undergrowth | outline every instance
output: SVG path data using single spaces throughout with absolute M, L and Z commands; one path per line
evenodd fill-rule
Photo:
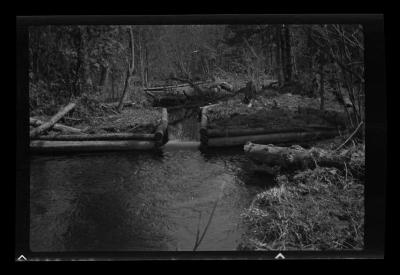
M 353 249 L 358 250 L 363 248 L 364 228 L 364 187 L 363 180 L 365 165 L 364 145 L 357 145 L 350 149 L 351 158 L 348 164 L 350 169 L 339 170 L 335 168 L 325 167 L 318 167 L 312 170 L 298 171 L 292 175 L 281 175 L 276 178 L 277 186 L 257 195 L 251 205 L 242 215 L 248 228 L 239 247 L 243 250 L 332 250 Z

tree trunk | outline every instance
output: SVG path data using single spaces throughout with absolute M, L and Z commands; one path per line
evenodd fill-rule
M 285 24 L 282 29 L 283 29 L 283 53 L 284 69 L 284 79 L 285 83 L 289 83 L 291 81 L 292 77 L 292 69 L 291 54 L 291 50 L 290 33 L 289 26 Z
M 109 72 L 109 67 L 107 66 L 102 66 L 101 72 L 101 76 L 99 85 L 101 88 L 101 92 L 103 95 L 106 89 L 108 80 Z
M 144 57 L 142 44 L 143 44 L 141 32 L 139 31 L 138 43 L 139 45 L 139 54 L 140 72 L 141 86 L 144 87 L 145 85 L 145 77 L 144 72 L 145 74 L 144 65 Z
M 129 68 L 126 73 L 125 83 L 124 84 L 124 88 L 117 108 L 118 112 L 121 112 L 124 106 L 124 103 L 126 95 L 128 90 L 131 77 Z
M 118 112 L 121 112 L 123 107 L 124 100 L 126 96 L 126 94 L 128 90 L 129 85 L 131 76 L 134 74 L 135 67 L 134 58 L 135 51 L 134 50 L 134 39 L 132 26 L 130 26 L 129 29 L 130 42 L 131 56 L 131 61 L 129 65 L 128 63 L 128 67 L 126 75 L 124 87 L 119 103 L 118 108 L 117 107 Z
M 324 110 L 324 105 L 325 101 L 324 94 L 324 68 L 323 64 L 320 64 L 319 70 L 320 78 L 320 85 L 319 89 L 320 99 L 320 110 Z
M 75 103 L 71 103 L 69 104 L 63 108 L 47 122 L 41 125 L 30 132 L 30 138 L 32 138 L 40 134 L 46 130 L 50 128 L 66 114 L 73 109 L 76 105 Z
M 148 55 L 148 48 L 146 43 L 145 54 L 146 54 L 145 59 L 146 63 L 145 72 L 145 87 L 148 88 L 148 72 L 149 68 Z
M 88 26 L 79 26 L 80 30 L 81 45 L 80 50 L 80 56 L 82 64 L 81 65 L 81 79 L 83 80 L 83 84 L 86 86 L 91 86 L 92 85 L 92 81 L 90 75 L 90 66 L 88 58 L 88 44 L 87 46 L 88 38 L 88 29 L 87 31 Z M 84 91 L 86 87 L 83 88 Z
M 111 92 L 112 96 L 111 97 L 113 101 L 115 97 L 114 98 L 115 90 L 115 80 L 114 75 L 115 74 L 111 73 Z
M 282 42 L 281 25 L 277 25 L 276 28 L 276 61 L 278 76 L 278 81 L 280 86 L 283 86 L 284 84 L 283 61 L 282 63 Z

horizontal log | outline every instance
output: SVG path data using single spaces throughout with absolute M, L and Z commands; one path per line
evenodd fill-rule
M 39 136 L 32 139 L 33 140 L 49 140 L 70 141 L 80 141 L 113 140 L 144 140 L 151 141 L 156 140 L 155 135 L 153 134 L 130 133 L 107 133 L 105 134 L 84 134 L 76 135 L 78 134 L 70 135 L 59 135 Z
M 329 167 L 334 167 L 339 169 L 343 169 L 345 165 L 344 162 L 348 160 L 344 155 L 335 154 L 329 151 L 324 150 L 320 148 L 313 148 L 309 150 L 305 149 L 300 146 L 296 145 L 288 147 L 284 147 L 276 146 L 271 144 L 267 145 L 255 144 L 250 142 L 244 146 L 244 151 L 250 158 L 258 163 L 257 165 L 263 170 L 263 166 L 270 167 L 278 167 L 284 169 L 300 169 L 315 168 L 315 164 L 318 163 L 318 166 Z M 268 168 L 265 172 L 271 172 Z
M 313 126 L 309 127 L 296 128 L 277 130 L 266 128 L 261 128 L 239 129 L 207 129 L 207 135 L 209 138 L 218 137 L 229 137 L 259 135 L 277 133 L 287 133 L 298 132 L 307 131 L 305 132 L 311 131 L 315 131 L 315 129 L 331 130 L 335 130 L 335 128 L 333 127 L 318 126 L 312 127 Z
M 75 133 L 82 133 L 83 130 L 81 129 L 76 128 L 68 126 L 61 124 L 58 123 L 54 124 L 52 128 L 56 130 L 61 131 Z M 38 119 L 32 118 L 30 118 L 30 125 L 37 126 L 39 126 L 45 123 L 45 122 Z
M 155 141 L 138 141 L 134 140 L 126 141 L 53 141 L 35 140 L 30 142 L 30 148 L 31 152 L 77 152 L 110 151 L 133 150 L 149 150 L 155 148 Z
M 305 132 L 283 133 L 275 133 L 259 135 L 240 136 L 234 137 L 226 137 L 208 138 L 208 147 L 219 147 L 232 146 L 243 145 L 249 142 L 256 142 L 264 144 L 273 143 L 277 143 L 294 142 L 314 140 L 331 137 L 338 135 L 338 131 L 317 131 L 313 132 Z
M 157 91 L 169 89 L 172 89 L 180 87 L 191 87 L 191 84 L 187 83 L 188 84 L 183 84 L 167 86 L 151 87 L 145 88 L 144 91 Z M 200 85 L 210 83 L 208 82 L 196 82 L 193 84 L 198 85 Z
M 277 130 L 273 130 L 266 128 L 252 128 L 250 129 L 231 129 L 227 130 L 213 129 L 208 129 L 207 131 L 207 135 L 209 138 L 218 137 L 227 137 L 246 136 L 259 135 L 275 133 L 279 133 L 298 132 L 304 130 L 302 129 L 291 129 Z

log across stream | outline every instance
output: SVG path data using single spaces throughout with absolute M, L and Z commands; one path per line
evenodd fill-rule
M 167 128 L 168 126 L 168 113 L 166 108 L 162 108 L 161 120 L 154 133 L 149 133 L 145 134 L 139 133 L 118 133 L 96 134 L 87 134 L 83 133 L 77 134 L 61 134 L 32 137 L 30 143 L 30 150 L 32 153 L 63 152 L 86 152 L 109 151 L 132 150 L 152 150 L 161 146 L 167 142 L 168 138 Z
M 339 132 L 331 128 L 321 129 L 308 129 L 307 131 L 296 129 L 288 129 L 277 132 L 264 128 L 255 128 L 232 130 L 226 131 L 207 128 L 207 109 L 212 105 L 200 108 L 176 109 L 170 111 L 172 117 L 170 118 L 166 108 L 162 108 L 162 118 L 155 132 L 147 134 L 123 133 L 93 134 L 70 134 L 68 135 L 60 134 L 49 136 L 43 136 L 33 137 L 30 143 L 30 148 L 32 153 L 61 152 L 84 152 L 134 150 L 152 150 L 160 148 L 170 140 L 200 140 L 202 147 L 224 147 L 241 146 L 249 142 L 253 142 L 262 144 L 277 143 L 302 143 L 320 139 L 331 138 L 339 134 Z M 185 131 L 181 130 L 185 127 Z
M 277 131 L 266 128 L 251 128 L 243 129 L 243 128 L 231 130 L 209 129 L 208 124 L 207 110 L 210 108 L 206 106 L 201 109 L 200 138 L 203 146 L 212 147 L 222 147 L 241 146 L 249 142 L 254 142 L 263 144 L 276 143 L 289 143 L 287 142 L 300 143 L 309 142 L 314 140 L 331 138 L 339 135 L 339 131 L 331 127 L 324 127 L 304 129 L 295 129 L 289 128 Z

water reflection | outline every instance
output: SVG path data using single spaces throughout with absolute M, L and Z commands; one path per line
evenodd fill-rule
M 243 172 L 243 156 L 234 152 L 217 154 L 186 150 L 166 151 L 162 155 L 151 153 L 115 153 L 59 157 L 54 158 L 34 157 L 31 161 L 31 250 L 36 251 L 128 250 L 192 250 L 200 212 L 202 216 L 200 226 L 204 227 L 215 200 L 223 192 L 212 222 L 199 250 L 234 250 L 240 238 L 240 215 L 244 208 L 248 206 L 255 193 L 264 187 L 248 184 L 249 179 Z
M 220 197 L 212 222 L 198 250 L 235 250 L 242 234 L 240 214 L 250 203 L 256 193 L 273 184 L 272 178 L 262 177 L 247 172 L 246 165 L 248 161 L 241 148 L 198 150 L 196 146 L 191 149 L 172 146 L 156 152 L 128 152 L 54 156 L 50 157 L 32 157 L 30 182 L 31 192 L 30 244 L 33 251 L 76 251 L 95 250 L 104 251 L 127 250 L 143 251 L 150 250 L 193 250 L 200 214 L 200 229 L 204 228 L 216 199 Z M 184 119 L 168 127 L 170 140 L 198 140 L 198 110 L 189 112 L 185 110 L 169 114 L 173 120 Z

